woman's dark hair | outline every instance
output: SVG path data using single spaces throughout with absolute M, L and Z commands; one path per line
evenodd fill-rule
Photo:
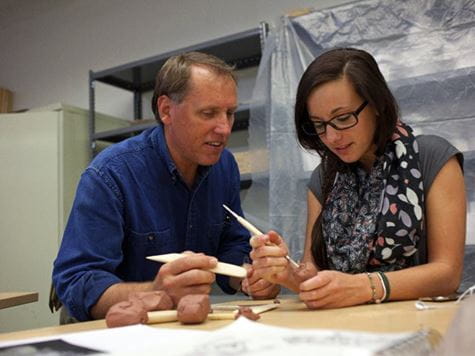
M 374 58 L 368 53 L 362 50 L 351 48 L 337 48 L 323 53 L 312 62 L 305 71 L 298 85 L 295 108 L 295 122 L 298 140 L 303 148 L 317 151 L 322 160 L 322 170 L 323 174 L 322 185 L 322 212 L 328 196 L 331 191 L 335 176 L 338 171 L 343 171 L 349 167 L 345 164 L 324 145 L 319 136 L 307 134 L 302 127 L 304 122 L 310 120 L 308 109 L 308 99 L 314 89 L 326 83 L 345 77 L 353 86 L 357 94 L 371 105 L 377 117 L 375 133 L 373 140 L 376 146 L 376 155 L 382 154 L 388 141 L 394 132 L 399 113 L 397 102 L 391 92 Z M 315 262 L 320 269 L 328 269 L 326 249 L 322 231 L 322 213 L 321 213 L 314 225 L 312 231 L 312 254 Z

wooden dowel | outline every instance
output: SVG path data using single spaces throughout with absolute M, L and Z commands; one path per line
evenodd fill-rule
M 148 321 L 147 324 L 152 324 L 170 322 L 177 321 L 178 319 L 177 310 L 165 310 L 161 311 L 157 311 L 149 312 L 147 313 L 148 317 Z
M 240 266 L 222 262 L 218 262 L 216 267 L 208 270 L 214 273 L 219 274 L 235 277 L 242 278 L 246 277 L 247 273 L 246 269 Z M 186 254 L 176 253 L 171 253 L 167 254 L 150 256 L 146 257 L 147 259 L 165 263 L 173 261 L 177 259 L 182 258 L 186 256 Z

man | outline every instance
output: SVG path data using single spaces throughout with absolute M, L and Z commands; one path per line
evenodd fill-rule
M 208 270 L 219 261 L 240 265 L 249 252 L 249 233 L 225 213 L 222 203 L 241 214 L 239 193 L 240 181 L 238 167 L 231 153 L 224 148 L 231 133 L 237 102 L 236 80 L 229 66 L 216 57 L 196 52 L 171 57 L 158 72 L 152 104 L 152 109 L 160 125 L 137 136 L 114 145 L 99 154 L 82 175 L 73 206 L 53 271 L 53 281 L 57 294 L 71 316 L 79 320 L 103 318 L 111 305 L 128 298 L 129 293 L 136 291 L 165 290 L 176 302 L 186 294 L 208 293 L 216 276 Z M 258 297 L 272 297 L 278 293 L 278 287 L 255 277 L 250 276 L 245 286 L 248 292 Z M 183 251 L 195 251 L 180 259 L 163 265 L 147 260 L 145 256 Z M 233 293 L 240 287 L 240 281 L 218 276 L 216 281 L 224 292 Z

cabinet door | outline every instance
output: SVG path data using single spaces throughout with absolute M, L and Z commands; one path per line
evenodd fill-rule
M 0 310 L 0 332 L 39 327 L 57 324 L 59 316 L 51 314 L 48 308 L 49 289 L 51 281 L 52 264 L 57 252 L 59 228 L 58 219 L 59 214 L 58 203 L 60 198 L 58 193 L 59 179 L 58 169 L 59 161 L 59 112 L 37 112 L 33 113 L 0 115 L 0 242 L 0 291 L 31 291 L 39 293 L 39 301 L 6 309 Z

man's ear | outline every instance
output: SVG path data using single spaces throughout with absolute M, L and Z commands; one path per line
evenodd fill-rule
M 170 118 L 173 102 L 167 95 L 161 95 L 157 100 L 157 107 L 160 118 L 163 124 L 167 124 L 170 123 L 171 117 Z

